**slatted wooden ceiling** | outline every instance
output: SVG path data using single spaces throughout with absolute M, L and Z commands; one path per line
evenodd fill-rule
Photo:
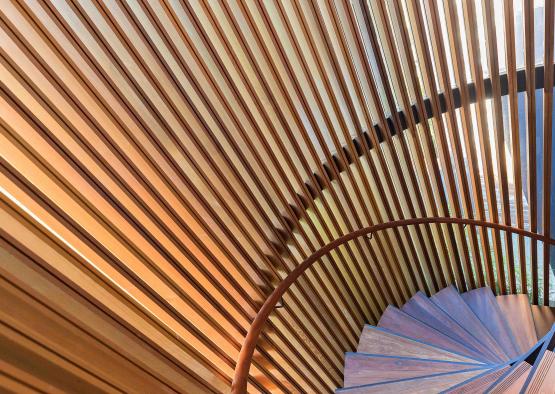
M 0 3 L 1 133 L 0 386 L 15 390 L 219 392 L 228 391 L 236 358 L 250 321 L 269 292 L 299 262 L 337 236 L 371 224 L 400 218 L 449 215 L 493 221 L 548 234 L 552 231 L 552 176 L 554 1 L 486 0 L 325 1 L 167 1 L 5 0 Z M 374 322 L 388 303 L 400 304 L 418 289 L 431 293 L 451 282 L 464 289 L 488 285 L 500 292 L 529 292 L 534 302 L 549 303 L 554 297 L 550 250 L 540 244 L 481 229 L 430 225 L 387 232 L 372 239 L 359 239 L 333 253 L 299 282 L 270 321 L 252 366 L 249 390 L 327 392 L 341 383 L 343 352 L 354 347 L 363 322 Z

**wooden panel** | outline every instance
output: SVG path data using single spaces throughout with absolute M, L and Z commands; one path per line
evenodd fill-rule
M 489 288 L 481 288 L 462 294 L 462 297 L 482 323 L 496 340 L 511 359 L 517 357 L 521 354 L 520 350 L 517 345 L 513 332 L 507 322 L 507 318 L 502 312 L 494 296 Z
M 457 322 L 490 350 L 503 360 L 507 361 L 510 359 L 499 344 L 468 306 L 455 288 L 451 286 L 442 290 L 431 297 L 431 301 L 437 305 L 448 314 Z
M 535 373 L 526 389 L 526 393 L 547 393 L 555 388 L 555 352 L 548 350 L 546 350 Z
M 488 361 L 485 356 L 462 343 L 455 340 L 431 326 L 427 325 L 396 308 L 389 306 L 380 319 L 377 327 L 383 327 L 396 333 L 426 342 L 447 350 L 460 354 L 473 359 L 479 362 L 484 362 Z
M 467 331 L 461 326 L 448 314 L 421 293 L 417 293 L 400 309 L 424 323 L 472 349 L 479 352 L 491 362 L 493 363 L 502 361 L 501 359 L 480 342 L 472 335 L 472 331 Z
M 136 381 L 151 391 L 227 392 L 245 333 L 260 306 L 277 284 L 306 258 L 336 238 L 366 226 L 403 218 L 450 216 L 482 219 L 550 234 L 550 201 L 553 92 L 553 0 L 535 6 L 533 2 L 504 1 L 502 11 L 493 0 L 470 2 L 419 0 L 385 1 L 205 1 L 6 0 L 0 2 L 0 213 L 4 290 L 15 313 L 0 318 L 57 354 L 81 337 L 104 363 L 94 366 L 76 353 L 64 355 L 87 373 L 74 379 L 68 365 L 19 341 L 17 346 L 68 372 L 58 383 L 62 389 L 114 388 L 132 392 Z M 524 238 L 469 226 L 429 224 L 393 230 L 354 240 L 328 254 L 294 285 L 265 328 L 255 355 L 248 388 L 250 392 L 330 391 L 341 384 L 344 351 L 355 349 L 362 324 L 376 323 L 389 304 L 400 306 L 419 290 L 430 295 L 453 283 L 462 291 L 489 284 L 496 294 L 531 292 L 533 301 L 549 305 L 551 249 L 532 241 L 528 255 Z M 0 386 L 18 391 L 44 388 L 50 381 L 37 375 L 34 383 L 21 377 L 29 372 L 4 358 Z M 41 335 L 28 323 L 40 321 L 48 325 Z M 114 329 L 121 344 L 101 331 Z M 12 261 L 25 262 L 15 271 Z

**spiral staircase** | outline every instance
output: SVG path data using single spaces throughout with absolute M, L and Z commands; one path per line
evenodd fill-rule
M 555 315 L 550 307 L 530 306 L 528 296 L 523 294 L 495 296 L 489 287 L 483 287 L 461 294 L 452 285 L 429 297 L 419 292 L 400 308 L 389 306 L 384 312 L 376 326 L 366 325 L 363 329 L 356 352 L 345 354 L 344 388 L 338 389 L 336 393 L 354 394 L 379 393 L 430 393 L 434 392 L 457 393 L 555 393 Z

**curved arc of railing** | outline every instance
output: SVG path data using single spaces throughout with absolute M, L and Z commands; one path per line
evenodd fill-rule
M 357 230 L 333 240 L 311 255 L 294 269 L 284 280 L 280 282 L 263 304 L 252 323 L 241 348 L 237 362 L 231 389 L 231 394 L 241 394 L 246 393 L 250 366 L 259 336 L 267 320 L 279 301 L 292 284 L 313 264 L 332 250 L 358 237 L 384 230 L 412 225 L 433 224 L 454 224 L 486 227 L 527 237 L 550 244 L 555 244 L 555 239 L 536 233 L 502 224 L 471 219 L 447 217 L 427 217 L 398 220 L 374 225 Z

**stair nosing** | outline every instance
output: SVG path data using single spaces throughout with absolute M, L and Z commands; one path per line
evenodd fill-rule
M 509 362 L 507 362 L 503 364 L 500 364 L 494 368 L 487 370 L 482 373 L 462 382 L 458 383 L 458 384 L 448 388 L 448 389 L 441 392 L 439 393 L 442 394 L 447 393 L 450 391 L 454 390 L 467 384 L 474 380 L 478 379 L 489 373 L 497 371 L 509 365 Z M 488 389 L 484 392 L 488 392 L 489 388 Z
M 402 356 L 395 356 L 379 354 L 370 353 L 362 352 L 345 352 L 345 356 L 357 356 L 370 357 L 394 359 L 411 360 L 441 363 L 463 365 L 472 365 L 476 366 L 491 365 L 495 364 L 472 363 L 456 361 L 451 361 L 435 359 L 429 359 L 416 357 Z
M 538 367 L 539 363 L 543 357 L 543 355 L 547 349 L 548 346 L 551 341 L 549 339 L 555 335 L 555 324 L 553 324 L 552 327 L 546 336 L 547 337 L 543 344 L 534 364 L 531 369 L 528 377 L 523 385 L 521 392 L 525 392 L 527 388 L 530 384 L 533 377 Z

